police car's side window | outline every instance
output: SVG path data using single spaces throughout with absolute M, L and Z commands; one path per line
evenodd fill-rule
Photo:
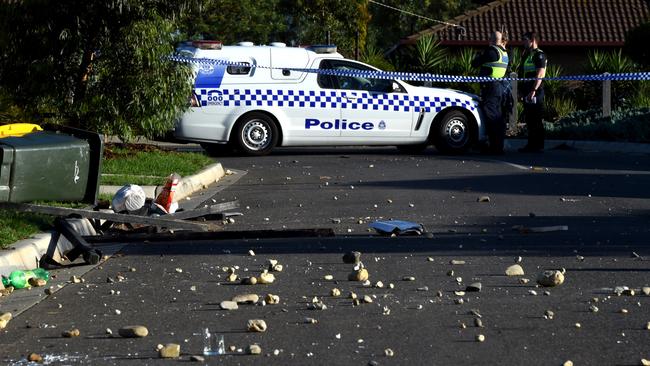
M 250 72 L 251 68 L 250 66 L 243 66 L 246 65 L 251 65 L 247 62 L 243 62 L 239 64 L 241 65 L 231 65 L 227 67 L 227 73 L 233 75 L 246 75 Z
M 329 69 L 343 71 L 352 75 L 331 75 L 319 74 L 318 81 L 319 85 L 324 88 L 351 90 L 364 90 L 374 92 L 379 92 L 383 93 L 397 91 L 393 89 L 393 80 L 375 79 L 369 78 L 362 74 L 355 75 L 355 71 L 377 71 L 363 65 L 342 60 L 324 60 L 319 67 L 322 69 Z
M 326 74 L 319 73 L 317 79 L 318 85 L 323 88 L 330 89 L 335 89 L 336 87 L 333 81 L 333 76 Z M 319 69 L 332 69 L 332 67 L 329 61 L 327 60 L 322 60 L 319 66 Z

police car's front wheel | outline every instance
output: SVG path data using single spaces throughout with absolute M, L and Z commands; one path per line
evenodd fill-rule
M 239 150 L 246 155 L 259 156 L 268 154 L 274 148 L 278 141 L 278 129 L 274 121 L 268 116 L 262 113 L 256 112 L 252 112 L 241 117 L 236 126 L 235 135 L 235 141 Z
M 434 135 L 434 142 L 436 149 L 442 153 L 449 154 L 457 154 L 466 152 L 470 147 L 473 140 L 473 126 L 466 115 L 459 111 L 448 111 L 443 117 L 437 127 L 437 134 Z

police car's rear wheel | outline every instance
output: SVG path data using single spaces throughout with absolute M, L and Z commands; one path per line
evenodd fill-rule
M 473 127 L 465 114 L 459 111 L 450 111 L 442 118 L 438 126 L 438 133 L 434 140 L 434 144 L 439 152 L 451 154 L 456 154 L 466 152 L 469 148 L 473 140 Z
M 236 142 L 237 146 L 242 153 L 249 155 L 256 155 L 256 156 L 268 154 L 275 146 L 278 140 L 278 130 L 276 125 L 272 119 L 265 114 L 253 112 L 242 117 L 238 123 L 236 129 Z

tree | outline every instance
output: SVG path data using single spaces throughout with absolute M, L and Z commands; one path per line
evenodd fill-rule
M 188 96 L 191 92 L 190 67 L 168 61 L 165 57 L 172 54 L 178 37 L 176 22 L 182 15 L 201 5 L 200 1 L 170 2 L 159 0 L 125 0 L 52 2 L 41 0 L 26 0 L 19 2 L 2 2 L 0 6 L 0 89 L 12 98 L 12 103 L 22 109 L 27 117 L 37 122 L 57 122 L 94 130 L 128 139 L 137 135 L 153 137 L 172 127 L 174 119 L 186 108 Z

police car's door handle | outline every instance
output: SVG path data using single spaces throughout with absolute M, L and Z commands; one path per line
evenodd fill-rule
M 356 101 L 358 98 L 355 96 L 345 96 L 345 99 L 349 101 Z

